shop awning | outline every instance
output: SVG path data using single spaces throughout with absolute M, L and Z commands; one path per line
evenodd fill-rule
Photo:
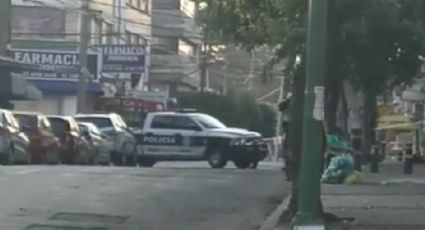
M 54 94 L 69 95 L 73 95 L 77 94 L 79 85 L 78 86 L 78 82 L 74 81 L 68 81 L 48 80 L 29 80 L 34 86 L 44 94 Z M 103 94 L 103 92 L 101 84 L 99 83 L 90 82 L 87 85 L 86 93 L 87 92 L 90 94 Z
M 410 122 L 414 119 L 413 118 L 412 116 L 398 115 L 390 115 L 388 116 L 382 116 L 378 118 L 378 122 L 381 123 L 403 123 Z
M 404 123 L 389 125 L 378 125 L 378 127 L 374 130 L 379 131 L 412 131 L 418 128 L 418 125 L 421 123 L 419 122 L 407 122 L 409 123 Z

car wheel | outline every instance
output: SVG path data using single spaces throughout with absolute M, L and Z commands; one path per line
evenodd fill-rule
M 129 155 L 125 157 L 125 165 L 128 166 L 133 166 L 133 167 L 137 166 L 136 156 L 134 155 Z
M 141 167 L 149 167 L 149 168 L 154 166 L 156 163 L 156 161 L 152 159 L 140 158 L 139 158 L 138 162 Z
M 88 165 L 92 166 L 97 165 L 97 159 L 96 161 L 97 156 L 96 158 L 97 152 L 97 150 L 94 156 L 90 156 L 87 161 L 88 163 Z
M 48 153 L 43 156 L 42 163 L 46 163 L 50 165 L 54 165 L 59 164 L 60 160 L 59 154 L 58 151 L 54 150 L 50 150 Z
M 25 164 L 27 165 L 31 164 L 31 154 L 27 149 L 26 159 L 24 163 Z
M 228 161 L 226 157 L 221 151 L 217 150 L 213 150 L 208 156 L 207 158 L 209 165 L 213 168 L 219 169 L 220 168 L 224 168 L 227 164 Z
M 15 150 L 13 145 L 10 145 L 8 152 L 5 156 L 6 157 L 5 161 L 5 165 L 12 165 L 14 164 L 14 160 Z
M 259 161 L 258 163 L 257 159 L 256 161 L 252 162 L 250 166 L 250 168 L 255 169 L 257 169 Z
M 122 166 L 124 161 L 123 158 L 122 154 L 120 154 L 116 152 L 112 152 L 111 156 L 112 162 L 115 166 Z
M 250 167 L 252 163 L 251 161 L 244 159 L 237 159 L 233 161 L 234 164 L 237 168 L 242 169 L 246 169 Z

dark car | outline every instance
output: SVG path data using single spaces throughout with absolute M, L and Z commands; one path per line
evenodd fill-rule
M 0 163 L 6 165 L 17 163 L 28 163 L 30 159 L 29 160 L 29 155 L 27 150 L 29 142 L 28 136 L 20 131 L 19 123 L 10 111 L 6 110 L 0 109 Z
M 60 159 L 59 152 L 59 144 L 58 140 L 53 133 L 51 125 L 48 119 L 43 115 L 39 113 L 31 112 L 13 112 L 14 116 L 18 120 L 22 130 L 28 137 L 30 141 L 28 146 L 28 150 L 30 154 L 30 163 L 46 163 L 55 164 L 59 163 Z
M 87 158 L 88 159 L 89 152 L 89 143 L 82 136 L 80 132 L 79 127 L 75 119 L 69 116 L 47 116 L 47 117 L 51 124 L 54 135 L 59 139 L 60 146 L 59 150 L 62 162 L 66 164 L 73 164 L 77 163 L 82 164 L 88 164 Z

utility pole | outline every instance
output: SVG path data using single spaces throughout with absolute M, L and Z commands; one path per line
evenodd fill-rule
M 11 0 L 2 0 L 4 1 L 0 1 L 0 49 L 0 56 L 6 56 L 7 54 L 7 47 L 10 41 L 11 25 Z
M 328 7 L 328 0 L 309 0 L 309 7 L 308 30 L 307 43 L 306 76 L 303 123 L 303 129 L 301 165 L 299 185 L 299 199 L 298 201 L 299 211 L 295 219 L 294 230 L 301 229 L 310 229 L 309 227 L 316 229 L 325 229 L 323 221 L 320 198 L 321 191 L 320 186 L 320 180 L 322 165 L 323 130 L 324 110 L 324 85 L 326 65 L 327 29 Z
M 207 73 L 207 55 L 206 46 L 205 49 L 202 53 L 200 64 L 200 84 L 200 93 L 203 94 L 204 94 L 206 85 Z
M 0 56 L 8 56 L 7 48 L 10 42 L 11 32 L 11 0 L 2 0 L 0 3 Z M 10 81 L 2 81 L 0 84 L 4 85 L 0 88 L 4 90 L 0 93 L 0 95 L 3 94 L 0 98 L 0 108 L 10 108 L 11 106 L 7 93 L 4 95 L 4 91 L 9 92 L 12 86 Z M 9 71 L 5 68 L 0 67 L 0 76 L 4 76 L 8 74 Z
M 89 28 L 90 24 L 89 11 L 89 0 L 81 0 L 81 9 L 80 30 L 80 34 L 79 57 L 79 76 L 77 98 L 77 113 L 81 113 L 85 112 L 87 80 L 89 79 L 90 75 L 88 71 L 88 65 L 87 58 L 89 38 Z

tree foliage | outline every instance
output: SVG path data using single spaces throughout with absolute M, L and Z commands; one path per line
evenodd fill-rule
M 368 90 L 377 94 L 388 88 L 401 83 L 408 83 L 415 77 L 421 62 L 420 58 L 424 51 L 423 42 L 424 35 L 423 30 L 424 16 L 421 10 L 425 9 L 423 2 L 416 0 L 409 1 L 401 0 L 330 0 L 330 18 L 331 42 L 329 48 L 334 50 L 328 62 L 335 72 L 334 76 L 343 79 L 350 79 L 358 85 L 359 89 Z M 224 43 L 232 42 L 247 49 L 251 49 L 256 46 L 263 45 L 274 47 L 273 59 L 290 58 L 289 63 L 295 63 L 296 59 L 304 52 L 306 38 L 307 1 L 289 0 L 199 0 L 207 5 L 200 13 L 200 19 L 203 25 L 204 31 L 209 39 Z M 288 64 L 288 70 L 293 70 L 294 65 Z

